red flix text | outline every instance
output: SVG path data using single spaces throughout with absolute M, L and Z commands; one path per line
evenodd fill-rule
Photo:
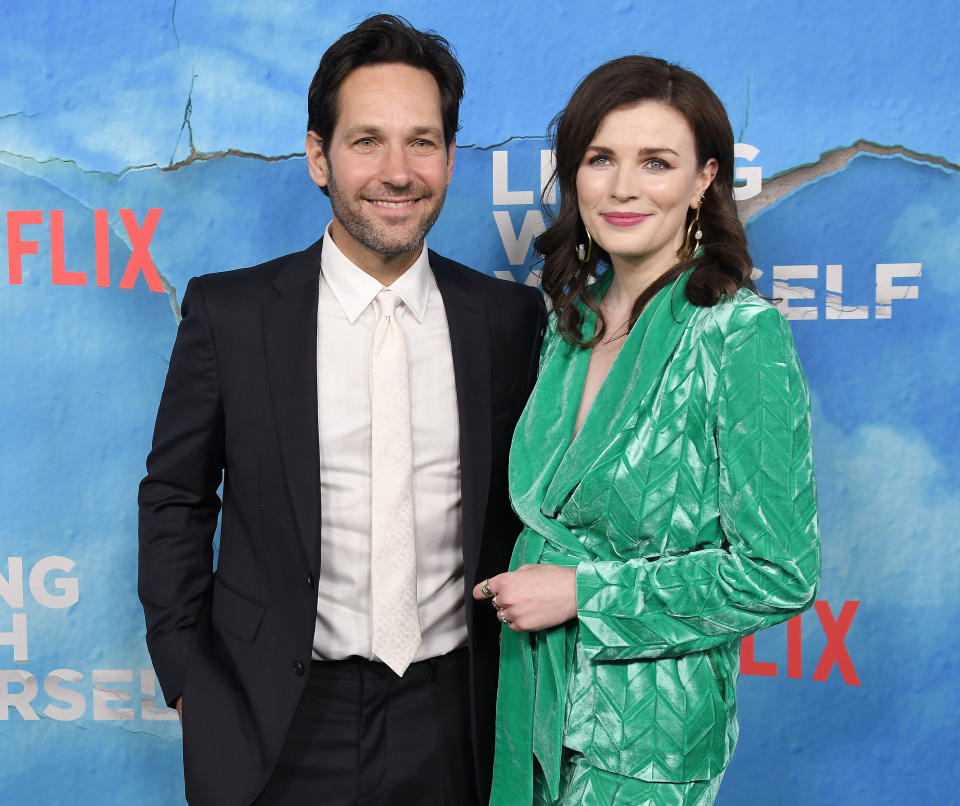
M 812 676 L 813 681 L 826 682 L 834 666 L 838 667 L 844 683 L 860 687 L 860 682 L 853 663 L 845 644 L 845 639 L 859 605 L 860 601 L 845 601 L 839 615 L 835 617 L 827 601 L 815 601 L 814 606 L 827 642 Z M 787 678 L 802 678 L 803 651 L 802 636 L 802 615 L 798 615 L 787 621 Z M 741 642 L 741 675 L 778 676 L 778 663 L 756 660 L 754 634 L 743 638 Z
M 150 290 L 157 293 L 165 293 L 158 271 L 150 254 L 149 247 L 162 212 L 162 208 L 150 208 L 140 224 L 133 210 L 121 208 L 118 212 L 132 247 L 131 254 L 119 283 L 119 289 L 132 289 L 138 277 L 142 274 Z M 23 283 L 23 256 L 39 254 L 39 241 L 28 228 L 44 225 L 44 212 L 39 210 L 7 211 L 6 221 L 7 227 L 8 275 L 11 286 Z M 88 272 L 67 269 L 64 242 L 63 210 L 52 210 L 48 212 L 52 285 L 83 286 L 88 284 Z M 109 248 L 109 215 L 107 210 L 95 210 L 93 235 L 95 262 L 95 285 L 108 288 L 111 284 L 111 270 Z

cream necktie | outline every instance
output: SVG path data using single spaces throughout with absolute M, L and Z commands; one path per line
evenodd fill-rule
M 371 488 L 372 540 L 371 581 L 372 595 L 373 653 L 401 677 L 416 654 L 421 641 L 417 596 L 417 566 L 413 498 L 413 461 L 408 368 L 404 336 L 395 316 L 395 309 L 404 302 L 389 289 L 382 289 L 375 299 L 378 315 L 370 357 L 370 381 L 372 445 Z

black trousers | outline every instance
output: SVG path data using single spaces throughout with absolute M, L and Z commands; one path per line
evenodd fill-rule
M 401 679 L 383 663 L 354 658 L 341 661 L 313 661 L 305 690 L 271 779 L 252 806 L 478 806 L 470 737 L 468 652 L 464 647 L 444 656 L 411 664 Z

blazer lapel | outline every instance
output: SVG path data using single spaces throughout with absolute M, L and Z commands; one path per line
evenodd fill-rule
M 468 580 L 472 580 L 479 558 L 481 539 L 488 495 L 491 459 L 490 422 L 491 417 L 489 336 L 481 301 L 471 291 L 468 276 L 448 260 L 430 251 L 429 260 L 444 304 L 449 330 L 458 406 L 461 477 L 461 510 L 464 566 Z
M 672 356 L 695 308 L 686 298 L 685 287 L 689 272 L 660 291 L 648 305 L 632 329 L 595 398 L 580 430 L 570 444 L 546 490 L 540 510 L 549 517 L 555 517 L 582 478 L 642 404 Z M 578 377 L 581 383 L 580 396 L 585 375 L 585 366 Z
M 317 311 L 319 283 L 321 240 L 294 256 L 274 279 L 272 286 L 266 289 L 262 306 L 262 326 L 270 392 L 284 473 L 301 539 L 312 569 L 319 567 L 319 445 L 317 411 Z

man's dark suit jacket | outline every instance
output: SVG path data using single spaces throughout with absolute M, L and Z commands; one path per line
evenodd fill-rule
M 277 759 L 310 668 L 320 564 L 320 492 L 317 411 L 316 327 L 321 241 L 306 250 L 253 268 L 198 277 L 188 284 L 139 499 L 140 519 L 139 593 L 146 615 L 148 648 L 168 705 L 183 697 L 183 752 L 188 801 L 199 806 L 247 806 L 265 783 Z M 488 606 L 475 607 L 470 590 L 480 579 L 504 571 L 520 527 L 507 501 L 507 458 L 512 432 L 535 380 L 544 317 L 542 298 L 534 289 L 490 278 L 431 252 L 429 258 L 448 318 L 459 413 L 465 602 L 471 663 L 472 735 L 480 799 L 486 804 L 491 777 L 500 626 Z M 213 538 L 222 502 L 216 493 L 223 479 L 220 554 L 215 559 Z

